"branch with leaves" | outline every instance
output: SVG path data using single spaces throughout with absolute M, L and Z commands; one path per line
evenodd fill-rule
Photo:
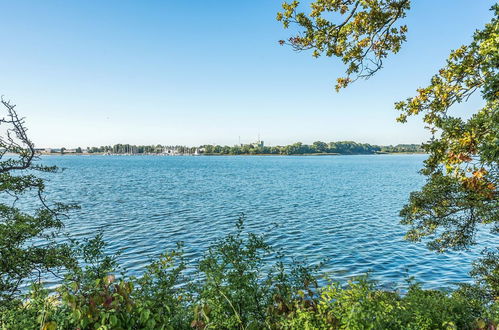
M 429 179 L 421 192 L 413 193 L 408 204 L 402 211 L 403 223 L 412 226 L 407 238 L 418 241 L 425 237 L 433 237 L 429 247 L 440 251 L 466 248 L 475 243 L 475 237 L 479 224 L 492 224 L 491 232 L 499 234 L 499 194 L 497 189 L 499 182 L 499 5 L 493 6 L 494 18 L 481 30 L 476 32 L 471 43 L 451 52 L 446 65 L 432 78 L 429 86 L 417 90 L 417 95 L 397 103 L 395 108 L 402 112 L 398 120 L 404 123 L 409 116 L 422 115 L 424 122 L 434 137 L 422 146 L 430 155 L 422 171 Z M 468 100 L 470 96 L 480 91 L 486 104 L 467 120 L 451 115 L 452 106 Z M 457 209 L 461 212 L 451 212 Z
M 73 253 L 68 245 L 57 242 L 58 233 L 63 227 L 62 217 L 71 209 L 77 206 L 59 203 L 48 203 L 45 198 L 45 184 L 43 179 L 34 175 L 33 171 L 56 172 L 57 168 L 50 166 L 45 166 L 34 163 L 37 159 L 33 142 L 28 137 L 24 119 L 18 115 L 13 104 L 2 99 L 1 103 L 4 108 L 4 114 L 0 119 L 0 129 L 2 133 L 0 137 L 0 194 L 2 198 L 0 204 L 0 308 L 6 307 L 13 302 L 21 287 L 32 281 L 41 280 L 40 274 L 53 273 L 53 270 L 63 267 L 71 267 L 74 263 Z M 21 199 L 28 203 L 33 210 L 20 209 L 16 203 Z
M 329 57 L 338 57 L 347 67 L 345 76 L 337 79 L 336 90 L 343 88 L 360 78 L 369 78 L 382 68 L 384 59 L 391 53 L 398 53 L 402 44 L 406 40 L 407 26 L 399 24 L 399 21 L 405 17 L 406 11 L 410 9 L 410 0 L 355 1 L 349 0 L 318 0 L 311 3 L 311 10 L 309 14 L 298 11 L 299 1 L 294 1 L 290 3 L 285 2 L 282 6 L 283 10 L 277 14 L 277 20 L 283 23 L 284 28 L 297 27 L 299 32 L 285 40 L 278 41 L 282 45 L 289 45 L 296 51 L 313 50 L 313 56 L 318 57 L 322 55 Z

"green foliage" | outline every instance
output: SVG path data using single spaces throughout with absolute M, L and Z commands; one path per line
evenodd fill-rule
M 94 238 L 86 241 L 75 248 L 82 263 L 65 276 L 65 281 L 57 290 L 58 301 L 61 311 L 65 311 L 65 318 L 55 322 L 59 328 L 106 329 L 178 329 L 187 328 L 190 321 L 188 303 L 190 293 L 179 287 L 183 282 L 182 272 L 185 268 L 180 249 L 163 254 L 149 265 L 141 278 L 126 279 L 123 274 L 119 280 L 115 275 L 119 268 L 114 257 L 110 257 L 104 253 L 105 245 L 100 234 Z
M 294 25 L 299 29 L 298 33 L 291 37 L 287 41 L 281 40 L 280 45 L 289 44 L 295 51 L 313 50 L 312 56 L 317 57 L 324 55 L 329 57 L 336 56 L 347 66 L 346 77 L 337 78 L 336 90 L 345 87 L 351 82 L 359 78 L 368 78 L 382 67 L 383 61 L 390 53 L 397 53 L 406 38 L 407 26 L 398 24 L 410 7 L 410 0 L 379 0 L 375 1 L 327 0 L 315 0 L 310 5 L 310 13 L 298 12 L 299 1 L 284 2 L 282 6 L 283 10 L 277 14 L 277 20 L 283 23 L 284 28 Z
M 98 153 L 121 154 L 160 154 L 165 152 L 165 150 L 175 150 L 179 154 L 194 154 L 197 148 L 195 147 L 180 146 L 154 145 L 141 145 L 119 144 L 114 145 L 103 146 L 97 147 L 88 147 L 87 150 L 88 153 Z M 79 152 L 78 150 L 75 152 Z
M 91 287 L 80 287 L 78 282 L 73 282 L 69 287 L 63 286 L 61 288 L 63 305 L 71 311 L 69 323 L 75 327 L 88 328 L 131 328 L 136 325 L 146 326 L 148 320 L 136 315 L 137 311 L 135 303 L 131 296 L 133 288 L 132 283 L 123 280 L 117 281 L 113 275 L 109 275 L 101 279 L 98 279 L 93 282 Z
M 259 329 L 267 327 L 275 321 L 276 314 L 285 310 L 285 306 L 290 300 L 294 292 L 309 285 L 313 280 L 309 269 L 295 265 L 287 272 L 283 262 L 276 256 L 278 261 L 272 265 L 266 260 L 272 256 L 272 250 L 262 237 L 252 233 L 243 236 L 244 225 L 242 216 L 238 222 L 235 234 L 230 234 L 211 246 L 205 256 L 200 262 L 199 269 L 203 278 L 199 286 L 198 293 L 199 300 L 196 305 L 195 312 L 195 319 L 192 325 L 197 328 L 230 329 Z
M 205 280 L 201 283 L 199 291 L 200 295 L 200 304 L 197 312 L 199 319 L 193 324 L 199 328 L 245 328 L 249 327 L 255 329 L 261 327 L 265 320 L 265 308 L 271 305 L 272 294 L 267 281 L 263 281 L 262 286 L 260 286 L 262 275 L 262 262 L 269 250 L 262 238 L 254 234 L 249 234 L 246 241 L 241 236 L 242 222 L 238 222 L 237 234 L 230 234 L 223 240 L 216 243 L 210 247 L 204 259 L 200 261 L 199 269 L 205 276 Z
M 114 274 L 116 264 L 115 259 L 106 255 L 103 250 L 104 246 L 102 239 L 102 234 L 98 234 L 95 238 L 86 240 L 82 243 L 74 242 L 73 250 L 83 266 L 79 264 L 70 271 L 65 277 L 65 283 L 57 289 L 65 308 L 71 311 L 70 318 L 70 323 L 76 327 L 89 328 L 98 328 L 98 326 L 116 326 L 127 323 L 129 314 L 132 309 L 132 304 L 130 295 L 133 288 L 130 282 L 120 281 L 116 283 Z
M 422 172 L 428 179 L 421 191 L 412 193 L 408 203 L 401 212 L 402 223 L 411 226 L 405 238 L 414 241 L 427 240 L 429 248 L 441 252 L 451 249 L 465 249 L 476 243 L 475 239 L 482 223 L 487 225 L 493 235 L 499 234 L 499 127 L 499 3 L 492 7 L 493 16 L 490 22 L 482 29 L 475 32 L 471 43 L 451 52 L 445 66 L 431 78 L 429 86 L 417 89 L 417 95 L 395 104 L 396 109 L 402 111 L 397 121 L 406 122 L 409 116 L 421 115 L 426 126 L 432 134 L 432 139 L 422 146 L 429 155 Z M 376 45 L 379 35 L 369 33 L 384 31 L 386 24 L 394 24 L 409 8 L 409 1 L 361 1 L 317 0 L 311 3 L 312 12 L 308 15 L 297 12 L 299 2 L 283 3 L 283 12 L 278 13 L 277 19 L 283 22 L 285 29 L 293 22 L 305 31 L 288 41 L 296 50 L 313 49 L 315 57 L 325 52 L 327 56 L 338 56 L 348 65 L 347 75 L 354 73 L 359 77 L 363 77 L 363 62 L 372 62 L 373 52 L 375 69 L 366 71 L 366 78 L 375 73 L 381 66 L 381 59 L 386 57 L 388 49 L 396 53 L 405 39 L 405 26 L 391 30 L 380 50 Z M 497 253 L 488 252 L 481 262 L 475 263 L 473 274 L 477 276 L 482 291 L 488 292 L 489 298 L 497 299 L 499 276 L 497 269 Z M 485 103 L 484 107 L 475 111 L 469 119 L 451 115 L 452 105 L 467 101 L 475 92 L 480 92 Z M 351 81 L 348 77 L 338 79 L 337 89 L 345 86 Z M 364 42 L 361 38 L 365 35 L 371 35 Z M 497 240 L 492 240 L 486 244 L 496 244 Z
M 39 283 L 35 283 L 31 286 L 30 293 L 22 296 L 24 302 L 18 301 L 7 309 L 0 310 L 0 329 L 22 330 L 27 329 L 39 329 L 48 330 L 57 329 L 57 324 L 62 324 L 67 317 L 62 310 L 60 310 L 56 300 L 49 296 L 48 291 L 42 287 Z
M 295 262 L 288 268 L 280 254 L 276 254 L 260 235 L 245 232 L 242 217 L 236 226 L 236 230 L 210 246 L 202 259 L 195 265 L 184 260 L 181 244 L 176 250 L 163 254 L 149 265 L 140 278 L 115 275 L 119 269 L 114 258 L 106 255 L 101 235 L 77 245 L 75 249 L 80 262 L 67 273 L 64 281 L 52 295 L 38 283 L 34 283 L 29 293 L 21 296 L 7 309 L 0 310 L 0 329 L 6 329 L 238 329 L 483 329 L 499 325 L 499 309 L 497 303 L 488 299 L 490 293 L 479 286 L 467 286 L 450 293 L 437 290 L 425 290 L 413 283 L 405 295 L 381 289 L 366 277 L 350 282 L 346 288 L 334 282 L 322 287 L 317 286 L 313 273 L 317 270 Z M 492 257 L 487 269 L 477 274 L 487 281 L 490 268 L 498 270 Z M 190 268 L 193 272 L 185 272 Z
M 91 152 L 98 152 L 118 154 L 126 154 L 131 152 L 135 154 L 159 154 L 163 153 L 165 149 L 175 149 L 178 154 L 193 154 L 197 151 L 206 155 L 295 155 L 318 154 L 342 154 L 346 155 L 365 154 L 372 154 L 380 152 L 388 152 L 392 153 L 403 152 L 407 152 L 411 153 L 418 152 L 424 152 L 418 144 L 401 144 L 394 146 L 379 146 L 366 143 L 359 143 L 351 141 L 342 141 L 325 143 L 321 141 L 317 141 L 310 145 L 299 142 L 284 146 L 266 146 L 254 144 L 237 145 L 232 147 L 226 146 L 206 144 L 196 148 L 181 146 L 170 147 L 166 146 L 154 146 L 151 148 L 144 148 L 143 146 L 127 145 L 118 144 L 113 146 L 101 147 L 94 147 L 87 149 Z
M 158 259 L 153 261 L 147 268 L 145 273 L 141 278 L 137 279 L 137 288 L 134 296 L 140 307 L 139 318 L 145 319 L 148 314 L 149 324 L 158 328 L 162 327 L 165 329 L 177 329 L 190 328 L 189 325 L 192 319 L 190 309 L 194 299 L 193 293 L 187 290 L 186 286 L 189 281 L 183 274 L 186 267 L 182 251 L 182 244 L 179 244 L 176 250 L 162 254 Z
M 499 5 L 493 6 L 494 18 L 481 30 L 476 32 L 472 43 L 451 52 L 446 66 L 433 77 L 428 87 L 418 89 L 418 95 L 396 104 L 396 108 L 403 112 L 398 120 L 405 122 L 408 116 L 421 114 L 425 123 L 433 134 L 433 138 L 423 146 L 430 155 L 422 172 L 427 178 L 427 182 L 421 191 L 412 194 L 409 203 L 402 211 L 403 223 L 412 226 L 407 237 L 414 242 L 430 236 L 429 247 L 438 251 L 466 248 L 473 244 L 479 224 L 491 224 L 490 228 L 493 233 L 499 233 L 499 195 L 497 189 L 499 180 Z M 467 120 L 449 115 L 451 108 L 456 103 L 465 102 L 475 91 L 480 91 L 487 104 Z
M 296 155 L 319 154 L 343 154 L 347 155 L 356 154 L 373 154 L 381 152 L 422 152 L 422 149 L 417 145 L 380 146 L 367 144 L 358 143 L 351 141 L 342 141 L 325 143 L 321 141 L 315 141 L 311 146 L 300 142 L 284 146 L 265 146 L 247 145 L 228 147 L 230 146 L 208 145 L 200 146 L 205 154 L 238 155 L 247 154 L 284 155 Z
M 375 284 L 364 277 L 349 283 L 348 287 L 342 288 L 339 283 L 332 283 L 319 290 L 319 298 L 314 300 L 300 299 L 295 302 L 295 308 L 282 323 L 282 328 L 293 329 L 464 329 L 485 328 L 486 325 L 493 324 L 490 320 L 479 318 L 486 314 L 482 305 L 457 294 L 447 294 L 441 291 L 433 290 L 423 290 L 418 284 L 412 284 L 405 295 L 378 289 Z
M 7 308 L 14 302 L 19 293 L 20 287 L 39 277 L 43 273 L 66 267 L 71 267 L 74 263 L 71 250 L 67 244 L 58 243 L 56 239 L 58 233 L 63 226 L 61 217 L 68 210 L 74 206 L 57 203 L 49 206 L 43 197 L 45 188 L 44 181 L 32 173 L 36 171 L 50 173 L 58 171 L 55 167 L 48 167 L 35 164 L 36 157 L 33 143 L 27 137 L 23 119 L 18 117 L 13 105 L 2 99 L 1 103 L 5 111 L 4 116 L 0 117 L 0 124 L 4 135 L 0 137 L 0 194 L 1 198 L 0 207 L 0 309 Z
M 486 300 L 499 302 L 499 248 L 494 249 L 487 249 L 482 252 L 482 258 L 475 262 L 471 275 L 476 278 L 476 282 L 478 286 L 483 292 Z
M 401 212 L 402 223 L 411 226 L 406 238 L 415 241 L 430 238 L 429 247 L 438 251 L 466 248 L 473 244 L 479 224 L 488 224 L 494 234 L 499 233 L 499 195 L 497 190 L 499 179 L 499 3 L 492 7 L 493 17 L 483 29 L 475 32 L 472 42 L 451 52 L 446 65 L 432 78 L 429 86 L 417 89 L 417 95 L 404 101 L 396 103 L 395 108 L 401 111 L 399 122 L 406 122 L 409 116 L 421 115 L 427 127 L 434 136 L 422 147 L 429 155 L 422 173 L 427 176 L 427 182 L 421 191 L 411 194 L 409 202 Z M 381 59 L 387 56 L 387 51 L 397 52 L 405 38 L 406 26 L 395 29 L 390 27 L 404 16 L 409 7 L 409 1 L 382 0 L 370 1 L 316 0 L 311 3 L 311 13 L 307 15 L 297 11 L 300 2 L 285 3 L 277 18 L 287 28 L 292 22 L 304 30 L 299 35 L 288 40 L 295 49 L 313 49 L 316 56 L 324 52 L 329 56 L 338 56 L 348 65 L 347 75 L 354 73 L 359 77 L 373 75 L 381 66 Z M 454 104 L 468 101 L 471 94 L 480 91 L 486 104 L 468 119 L 452 116 L 450 112 Z M 352 80 L 348 77 L 338 79 L 337 89 L 345 86 Z M 363 75 L 365 62 L 377 64 L 374 69 L 368 69 Z
M 304 144 L 300 142 L 284 146 L 263 146 L 263 144 L 250 144 L 230 146 L 212 145 L 203 145 L 198 148 L 194 147 L 178 146 L 146 146 L 126 145 L 118 144 L 113 146 L 89 147 L 88 149 L 90 153 L 132 154 L 161 154 L 168 150 L 174 150 L 179 154 L 192 154 L 196 152 L 208 155 L 212 154 L 221 155 L 254 155 L 258 154 L 279 155 L 324 154 L 371 154 L 379 152 L 388 152 L 392 153 L 403 152 L 424 152 L 419 145 L 411 144 L 392 146 L 380 146 L 368 144 L 364 144 L 351 141 L 339 141 L 326 143 L 321 141 L 317 141 L 310 145 Z
M 391 146 L 393 145 L 387 146 L 382 146 L 381 148 L 381 152 L 394 153 L 423 153 L 424 151 L 421 146 L 422 145 L 410 144 L 397 144 L 399 145 Z

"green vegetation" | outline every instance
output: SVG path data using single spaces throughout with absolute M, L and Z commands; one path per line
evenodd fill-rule
M 430 249 L 442 252 L 451 249 L 465 249 L 474 244 L 479 230 L 490 230 L 493 235 L 499 234 L 499 94 L 499 3 L 491 8 L 493 18 L 484 28 L 475 32 L 471 43 L 451 52 L 445 66 L 432 77 L 429 86 L 417 89 L 417 96 L 395 103 L 395 108 L 402 112 L 397 121 L 405 123 L 410 116 L 420 115 L 433 137 L 422 146 L 429 156 L 421 173 L 427 177 L 426 183 L 421 190 L 411 194 L 408 204 L 401 210 L 402 222 L 410 227 L 406 238 L 412 241 L 425 241 Z M 398 20 L 404 17 L 410 6 L 410 0 L 345 1 L 341 0 L 318 0 L 311 3 L 310 15 L 299 11 L 300 2 L 283 3 L 283 12 L 278 13 L 277 19 L 287 28 L 292 24 L 299 30 L 297 35 L 290 38 L 289 43 L 297 50 L 313 50 L 313 55 L 335 56 L 347 64 L 347 77 L 337 79 L 337 91 L 357 78 L 368 78 L 381 68 L 382 61 L 391 52 L 396 54 L 405 38 L 406 26 L 398 24 Z M 499 251 L 498 240 L 490 240 L 481 261 L 475 262 L 473 274 L 479 277 L 478 282 L 490 288 L 486 290 L 492 299 L 499 300 Z M 475 93 L 480 93 L 485 103 L 484 107 L 474 111 L 472 116 L 467 119 L 452 115 L 453 105 L 465 102 Z
M 499 234 L 499 194 L 497 190 L 499 180 L 499 3 L 490 8 L 494 16 L 483 29 L 475 32 L 472 42 L 451 52 L 445 67 L 432 77 L 429 86 L 417 89 L 417 95 L 395 104 L 395 108 L 403 112 L 397 120 L 405 123 L 409 116 L 422 115 L 425 126 L 432 134 L 432 139 L 423 145 L 423 150 L 430 155 L 421 173 L 427 177 L 427 184 L 419 191 L 411 194 L 409 202 L 401 211 L 402 223 L 411 226 L 406 238 L 413 241 L 428 239 L 429 248 L 439 251 L 450 249 L 464 249 L 473 244 L 480 224 L 489 224 L 488 228 L 495 234 Z M 347 65 L 347 77 L 337 79 L 337 91 L 356 79 L 369 77 L 382 67 L 382 61 L 391 52 L 396 54 L 405 38 L 407 27 L 398 23 L 410 8 L 410 0 L 347 1 L 343 0 L 317 0 L 311 3 L 309 15 L 299 11 L 300 2 L 283 3 L 283 11 L 276 16 L 287 29 L 291 24 L 298 28 L 298 34 L 288 39 L 294 50 L 313 50 L 313 56 L 325 55 L 338 58 Z M 471 95 L 480 92 L 486 106 L 475 111 L 469 120 L 451 115 L 452 105 L 468 101 Z M 499 253 L 498 246 L 490 246 Z
M 264 146 L 256 144 L 250 144 L 232 147 L 216 145 L 205 145 L 201 147 L 205 154 L 238 155 L 256 154 L 277 155 L 295 155 L 318 154 L 342 154 L 346 155 L 355 154 L 373 154 L 383 152 L 422 152 L 422 149 L 417 145 L 379 146 L 374 145 L 357 143 L 352 141 L 343 141 L 326 143 L 321 141 L 317 141 L 310 145 L 304 144 L 300 142 L 284 146 Z
M 381 289 L 367 277 L 359 278 L 342 287 L 340 283 L 326 280 L 322 286 L 318 285 L 320 267 L 309 267 L 303 262 L 288 262 L 281 250 L 277 251 L 267 244 L 263 236 L 246 232 L 242 216 L 237 223 L 235 230 L 211 245 L 201 259 L 187 260 L 182 251 L 182 244 L 151 262 L 140 277 L 127 277 L 114 256 L 104 254 L 105 244 L 100 235 L 82 242 L 66 239 L 67 243 L 61 243 L 60 230 L 63 224 L 59 217 L 73 206 L 58 204 L 49 206 L 43 197 L 44 181 L 30 173 L 36 170 L 52 173 L 58 170 L 36 165 L 33 145 L 26 135 L 26 129 L 10 104 L 3 101 L 8 116 L 1 123 L 11 128 L 2 143 L 3 154 L 0 160 L 2 195 L 12 198 L 10 206 L 7 198 L 1 206 L 0 257 L 1 282 L 0 291 L 0 329 L 301 329 L 362 329 L 366 328 L 401 329 L 487 329 L 499 324 L 497 257 L 492 253 L 473 270 L 478 282 L 474 285 L 464 285 L 454 291 L 424 290 L 417 284 L 411 282 L 406 293 Z M 49 275 L 59 276 L 62 280 L 56 290 L 48 291 L 43 284 L 43 278 Z M 31 206 L 34 200 L 42 204 L 39 209 L 27 207 L 32 213 L 22 211 L 13 205 L 25 199 Z M 30 290 L 21 290 L 31 283 Z M 15 155 L 4 158 L 6 152 Z
M 286 264 L 282 255 L 271 248 L 260 235 L 245 232 L 243 218 L 240 218 L 233 233 L 212 244 L 200 260 L 184 260 L 181 246 L 175 250 L 165 253 L 149 265 L 142 277 L 115 276 L 120 270 L 114 258 L 103 254 L 104 245 L 100 236 L 73 247 L 74 257 L 82 261 L 68 270 L 61 285 L 50 295 L 39 282 L 34 282 L 29 293 L 0 301 L 0 328 L 5 329 L 261 329 L 484 329 L 499 324 L 499 302 L 489 300 L 480 287 L 465 286 L 453 292 L 422 289 L 418 284 L 410 283 L 407 293 L 403 295 L 395 291 L 382 290 L 366 277 L 355 279 L 345 287 L 331 281 L 319 288 L 316 281 L 317 268 L 312 269 L 297 262 Z
M 87 150 L 88 153 L 99 153 L 122 154 L 159 154 L 169 150 L 174 151 L 180 154 L 192 154 L 196 152 L 197 147 L 178 146 L 154 145 L 139 145 L 121 144 L 117 144 L 112 146 L 88 147 Z
M 477 281 L 473 284 L 464 284 L 453 291 L 426 290 L 411 281 L 407 293 L 383 290 L 367 278 L 359 278 L 345 286 L 332 281 L 318 287 L 317 270 L 296 262 L 287 264 L 281 252 L 273 250 L 262 236 L 245 232 L 242 218 L 237 224 L 235 231 L 211 246 L 200 260 L 185 260 L 181 247 L 164 254 L 150 264 L 143 275 L 137 278 L 120 275 L 121 270 L 114 257 L 103 254 L 105 245 L 100 236 L 81 242 L 62 243 L 60 217 L 74 206 L 56 203 L 49 205 L 44 198 L 44 181 L 34 175 L 35 171 L 56 172 L 57 168 L 35 165 L 35 148 L 27 136 L 23 121 L 17 115 L 12 105 L 2 100 L 7 116 L 0 118 L 0 124 L 6 133 L 0 140 L 0 320 L 2 329 L 269 329 L 495 329 L 499 324 L 499 252 L 493 240 L 480 261 L 475 262 L 472 274 Z M 432 78 L 429 86 L 418 90 L 416 96 L 395 105 L 402 113 L 399 120 L 403 122 L 410 116 L 420 114 L 434 137 L 422 147 L 430 154 L 422 173 L 428 177 L 425 186 L 413 194 L 401 213 L 404 223 L 410 226 L 407 238 L 414 241 L 427 240 L 429 248 L 442 252 L 451 249 L 462 249 L 474 244 L 480 225 L 486 224 L 496 235 L 499 231 L 498 177 L 499 141 L 499 4 L 493 7 L 494 17 L 484 29 L 476 32 L 472 43 L 452 52 L 445 66 Z M 313 55 L 338 56 L 347 66 L 347 77 L 338 79 L 337 89 L 344 87 L 357 78 L 368 77 L 375 73 L 389 53 L 396 53 L 405 39 L 406 27 L 397 24 L 409 8 L 409 0 L 348 1 L 344 0 L 315 0 L 310 15 L 298 12 L 299 2 L 285 3 L 277 18 L 287 27 L 295 23 L 303 32 L 288 41 L 297 50 L 313 49 Z M 346 150 L 350 153 L 379 152 L 375 146 L 344 143 L 339 145 L 316 142 L 311 147 L 298 143 L 283 148 L 283 154 L 325 153 Z M 468 119 L 451 116 L 450 111 L 454 103 L 464 102 L 476 91 L 481 92 L 486 104 Z M 47 273 L 64 277 L 56 292 L 46 291 L 41 280 Z M 211 152 L 222 154 L 225 147 L 212 146 Z M 24 294 L 20 288 L 32 282 L 30 291 Z M 247 151 L 257 153 L 261 145 Z M 125 147 L 125 153 L 134 151 Z
M 59 203 L 49 206 L 45 200 L 43 195 L 45 187 L 44 181 L 34 175 L 35 171 L 50 173 L 57 172 L 56 168 L 34 164 L 35 156 L 34 144 L 27 137 L 23 119 L 18 117 L 13 106 L 2 98 L 1 102 L 6 110 L 5 116 L 0 118 L 0 124 L 4 131 L 4 135 L 0 140 L 0 193 L 2 197 L 0 204 L 0 304 L 7 305 L 19 292 L 21 286 L 27 278 L 56 270 L 62 267 L 68 267 L 72 265 L 71 251 L 68 245 L 58 243 L 55 239 L 56 234 L 62 227 L 61 215 L 73 206 Z M 23 199 L 29 201 L 30 211 L 23 211 L 18 206 Z M 17 156 L 6 156 L 6 154 L 12 154 Z
M 112 146 L 91 147 L 87 149 L 89 153 L 134 154 L 160 154 L 165 153 L 188 154 L 193 154 L 197 151 L 199 154 L 212 155 L 254 155 L 258 154 L 273 155 L 295 155 L 318 154 L 346 154 L 344 155 L 359 154 L 392 153 L 423 153 L 424 151 L 420 145 L 412 144 L 401 144 L 394 146 L 381 146 L 357 143 L 352 141 L 327 142 L 317 141 L 310 145 L 304 144 L 300 142 L 284 146 L 266 146 L 257 143 L 251 144 L 245 144 L 237 146 L 205 145 L 199 147 L 173 146 L 164 146 L 160 145 L 152 146 L 138 146 L 126 144 L 119 144 Z
M 313 57 L 325 56 L 330 57 L 338 57 L 346 66 L 346 76 L 337 79 L 336 90 L 340 90 L 359 78 L 368 78 L 382 68 L 383 60 L 391 53 L 397 53 L 406 39 L 407 26 L 399 23 L 400 19 L 405 17 L 406 13 L 410 8 L 410 0 L 377 0 L 373 1 L 333 0 L 315 0 L 310 5 L 310 14 L 298 11 L 300 1 L 285 2 L 282 6 L 283 10 L 277 14 L 277 20 L 283 23 L 284 28 L 288 28 L 292 25 L 299 28 L 299 32 L 288 39 L 278 41 L 282 45 L 289 45 L 296 51 L 312 50 Z
M 422 147 L 421 145 L 411 144 L 398 144 L 400 145 L 390 146 L 385 146 L 381 147 L 381 152 L 392 153 L 425 153 L 425 151 Z
M 499 5 L 493 6 L 494 18 L 483 30 L 476 32 L 470 45 L 463 46 L 451 53 L 444 68 L 432 78 L 430 86 L 417 90 L 417 96 L 396 104 L 396 108 L 403 112 L 398 121 L 405 122 L 408 116 L 422 114 L 425 123 L 433 134 L 433 139 L 422 146 L 430 155 L 422 172 L 427 178 L 427 182 L 421 191 L 411 194 L 409 202 L 402 211 L 403 223 L 412 226 L 407 236 L 411 240 L 417 241 L 430 237 L 429 248 L 441 251 L 448 249 L 461 249 L 473 244 L 479 224 L 490 224 L 489 228 L 494 234 L 499 232 L 499 128 Z M 452 106 L 457 103 L 464 102 L 476 91 L 480 91 L 485 102 L 485 106 L 477 111 L 467 120 L 451 115 Z M 490 247 L 498 249 L 498 245 Z
M 484 329 L 499 325 L 499 308 L 497 298 L 497 259 L 493 253 L 473 271 L 477 281 L 475 285 L 465 285 L 452 292 L 422 289 L 418 284 L 411 283 L 406 294 L 381 289 L 366 277 L 354 280 L 345 287 L 331 280 L 318 285 L 320 267 L 309 267 L 302 262 L 287 262 L 282 251 L 277 251 L 267 244 L 263 236 L 245 232 L 242 216 L 238 221 L 234 231 L 210 246 L 201 259 L 186 260 L 181 245 L 150 263 L 141 277 L 127 277 L 113 256 L 104 254 L 105 244 L 100 236 L 80 242 L 66 239 L 67 243 L 61 243 L 60 230 L 63 224 L 59 218 L 73 206 L 60 204 L 48 205 L 43 197 L 44 181 L 32 174 L 35 170 L 52 173 L 58 170 L 37 165 L 33 145 L 28 138 L 22 121 L 8 102 L 2 102 L 8 112 L 2 124 L 10 130 L 3 141 L 0 162 L 2 195 L 6 197 L 0 209 L 0 272 L 0 329 L 7 329 L 299 329 L 352 329 L 375 328 L 398 329 Z M 50 291 L 44 287 L 42 279 L 49 275 L 59 276 L 62 280 L 56 290 Z M 40 207 L 27 207 L 28 213 L 14 206 L 23 200 L 32 206 L 38 201 Z M 21 290 L 31 283 L 30 290 Z M 8 151 L 11 155 L 3 158 Z

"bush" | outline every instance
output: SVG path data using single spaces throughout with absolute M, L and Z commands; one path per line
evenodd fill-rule
M 197 300 L 195 305 L 193 327 L 198 328 L 237 329 L 256 329 L 269 328 L 287 309 L 287 305 L 290 305 L 294 294 L 298 290 L 308 287 L 314 280 L 311 268 L 301 267 L 298 262 L 287 269 L 280 254 L 275 252 L 265 241 L 263 237 L 252 233 L 244 235 L 244 220 L 242 215 L 236 225 L 236 234 L 230 234 L 210 247 L 205 256 L 200 262 L 199 269 L 202 279 L 196 290 Z M 277 259 L 275 263 L 270 263 L 268 259 Z
M 318 288 L 314 274 L 317 270 L 297 262 L 287 265 L 282 255 L 271 248 L 260 235 L 244 232 L 244 220 L 241 216 L 234 232 L 213 243 L 202 258 L 196 263 L 184 261 L 182 244 L 151 262 L 141 277 L 128 277 L 119 274 L 120 270 L 115 258 L 107 255 L 103 252 L 105 246 L 101 234 L 80 244 L 73 244 L 73 252 L 81 262 L 68 271 L 63 282 L 55 292 L 48 292 L 38 281 L 33 284 L 28 294 L 18 296 L 9 307 L 0 309 L 0 329 L 6 329 L 217 329 L 491 329 L 499 323 L 499 304 L 490 297 L 490 290 L 481 281 L 479 285 L 464 285 L 456 291 L 424 290 L 419 284 L 411 283 L 406 294 L 381 289 L 366 276 L 352 281 L 345 287 L 335 281 Z
M 483 306 L 458 294 L 449 294 L 436 290 L 424 290 L 417 284 L 412 284 L 406 295 L 402 296 L 397 293 L 377 289 L 376 284 L 364 277 L 354 281 L 350 282 L 346 288 L 342 288 L 339 283 L 331 283 L 320 290 L 319 297 L 311 302 L 305 299 L 300 299 L 295 302 L 295 310 L 289 314 L 287 319 L 282 322 L 280 327 L 288 329 L 471 329 L 484 328 L 489 323 L 481 318 L 486 312 Z

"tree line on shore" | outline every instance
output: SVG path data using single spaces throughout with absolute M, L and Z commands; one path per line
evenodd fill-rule
M 121 154 L 154 154 L 169 153 L 188 154 L 192 154 L 196 152 L 199 148 L 195 147 L 191 147 L 178 145 L 143 145 L 121 144 L 116 144 L 111 146 L 87 147 L 86 152 L 89 153 L 98 153 Z
M 232 146 L 212 145 L 203 145 L 199 147 L 155 145 L 141 145 L 119 144 L 111 146 L 87 147 L 87 153 L 133 154 L 159 154 L 166 153 L 189 154 L 199 153 L 200 154 L 241 155 L 263 154 L 274 155 L 292 155 L 315 154 L 364 154 L 387 153 L 420 153 L 424 152 L 422 146 L 417 144 L 402 144 L 385 146 L 373 145 L 365 143 L 359 143 L 351 141 L 325 142 L 317 141 L 309 145 L 299 142 L 283 146 L 266 146 L 257 143 L 251 144 L 244 144 Z
M 370 154 L 396 152 L 424 152 L 420 145 L 412 144 L 408 144 L 392 146 L 381 146 L 364 143 L 359 143 L 351 141 L 342 141 L 325 143 L 321 141 L 317 141 L 309 145 L 299 142 L 293 144 L 282 146 L 264 146 L 256 144 L 251 144 L 229 147 L 231 146 L 209 145 L 201 146 L 206 154 L 227 154 L 232 155 L 249 154 L 293 155 L 314 154 Z

